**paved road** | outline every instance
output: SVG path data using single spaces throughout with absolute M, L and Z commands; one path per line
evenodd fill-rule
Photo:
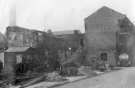
M 66 84 L 62 86 L 56 87 L 54 88 L 135 88 L 135 67 L 128 67 L 130 68 L 125 68 L 121 70 L 113 72 L 108 73 L 100 76 L 95 77 L 82 80 L 77 82 Z

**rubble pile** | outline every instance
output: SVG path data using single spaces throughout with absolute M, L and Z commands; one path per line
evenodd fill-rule
M 92 76 L 96 76 L 97 75 L 96 72 L 95 72 L 90 68 L 92 67 L 85 66 L 81 66 L 78 70 L 79 73 L 77 73 L 81 75 Z
M 50 72 L 52 73 L 48 73 L 46 79 L 48 81 L 63 81 L 67 79 L 65 78 L 61 76 L 60 76 L 58 72 Z

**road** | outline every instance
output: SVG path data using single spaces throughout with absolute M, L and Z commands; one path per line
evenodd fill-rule
M 57 88 L 135 88 L 135 67 L 128 67 L 130 68 L 125 68 L 121 70 L 113 72 L 107 73 L 103 75 L 91 78 L 89 78 L 75 82 L 67 84 L 66 84 L 62 86 L 54 87 Z
M 33 85 L 32 85 L 28 87 L 25 88 L 47 88 L 51 86 L 57 85 L 61 84 L 60 85 L 64 83 L 68 83 L 65 81 L 66 82 L 63 81 L 61 82 L 43 82 Z M 77 77 L 68 77 L 66 78 L 70 80 L 70 82 L 75 81 L 81 79 L 86 78 L 86 76 L 81 76 Z

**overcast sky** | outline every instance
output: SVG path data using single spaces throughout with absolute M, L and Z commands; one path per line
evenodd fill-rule
M 40 30 L 46 29 L 52 29 L 53 31 L 64 30 L 71 30 L 78 29 L 82 31 L 84 31 L 84 18 L 91 14 L 95 11 L 103 6 L 107 6 L 128 16 L 132 22 L 135 22 L 135 0 L 0 0 L 0 31 L 4 33 L 6 26 L 8 26 L 9 25 L 11 21 L 9 21 L 11 18 L 14 19 L 13 11 L 11 11 L 10 11 L 14 6 L 16 3 L 16 25 L 18 25 L 24 27 Z M 12 12 L 12 16 L 11 13 L 11 12 Z

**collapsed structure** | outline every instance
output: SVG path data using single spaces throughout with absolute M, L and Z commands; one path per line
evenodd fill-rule
M 69 59 L 72 55 L 78 48 L 80 45 L 80 39 L 82 39 L 82 36 L 83 35 L 74 33 L 66 36 L 64 35 L 57 35 L 48 33 L 41 31 L 32 30 L 25 28 L 17 26 L 11 26 L 7 27 L 6 35 L 8 48 L 4 53 L 3 51 L 4 65 L 4 74 L 6 74 L 8 79 L 11 80 L 20 75 L 25 75 L 29 72 L 35 73 L 37 72 L 41 73 L 44 72 L 48 72 L 52 71 L 59 70 L 61 69 L 61 65 L 64 61 Z

